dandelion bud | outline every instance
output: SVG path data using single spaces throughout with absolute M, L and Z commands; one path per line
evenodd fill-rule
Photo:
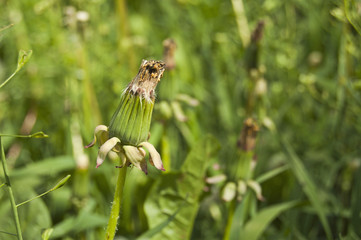
M 256 139 L 257 133 L 259 130 L 259 128 L 257 124 L 252 118 L 249 118 L 245 120 L 244 123 L 240 138 L 237 143 L 238 147 L 244 151 L 251 151 L 255 148 L 256 144 Z
M 172 39 L 170 38 L 163 41 L 164 53 L 164 59 L 166 66 L 167 69 L 170 70 L 174 68 L 175 68 L 176 65 L 174 57 L 176 48 L 177 47 L 176 42 Z

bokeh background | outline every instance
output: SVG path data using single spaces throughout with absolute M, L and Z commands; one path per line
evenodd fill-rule
M 164 174 L 151 168 L 148 176 L 134 168 L 129 168 L 117 239 L 148 238 L 165 239 L 357 239 L 361 237 L 360 223 L 361 169 L 361 49 L 361 2 L 357 0 L 291 0 L 287 1 L 271 0 L 156 0 L 152 1 L 98 0 L 6 0 L 0 2 L 0 28 L 15 24 L 0 33 L 0 83 L 15 71 L 19 50 L 33 50 L 33 55 L 24 67 L 0 92 L 0 134 L 28 134 L 44 130 L 50 138 L 36 139 L 2 138 L 16 201 L 21 202 L 48 190 L 69 173 L 73 177 L 61 188 L 18 209 L 25 239 L 40 239 L 44 229 L 54 228 L 51 239 L 101 239 L 107 222 L 115 186 L 116 174 L 115 163 L 107 160 L 99 169 L 95 169 L 97 149 L 83 149 L 92 139 L 95 126 L 102 124 L 108 125 L 124 88 L 136 74 L 142 59 L 165 59 L 163 41 L 170 38 L 177 44 L 174 53 L 175 67 L 166 71 L 157 91 L 157 101 L 153 116 L 150 140 L 161 154 L 167 170 Z M 0 230 L 15 233 L 7 192 L 3 187 L 0 191 Z M 242 147 L 241 131 L 247 118 L 251 118 L 254 130 L 250 136 L 251 147 Z M 249 203 L 241 200 L 244 192 L 233 189 L 241 181 L 251 181 L 262 188 L 262 198 L 256 188 L 247 187 Z M 252 159 L 249 174 L 242 175 L 243 162 Z M 260 234 L 254 238 L 246 238 L 242 231 L 252 234 L 252 225 Z M 0 239 L 17 239 L 12 236 L 0 232 Z M 174 179 L 180 176 L 194 176 L 183 182 Z M 280 209 L 271 208 L 282 203 L 293 203 Z M 164 193 L 175 180 L 179 185 Z

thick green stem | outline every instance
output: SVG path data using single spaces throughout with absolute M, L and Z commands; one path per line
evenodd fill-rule
M 164 168 L 168 171 L 171 171 L 171 152 L 170 148 L 168 135 L 167 130 L 167 128 L 164 128 L 163 137 L 162 135 L 161 142 L 162 150 L 161 154 Z
M 231 228 L 235 211 L 236 207 L 237 200 L 235 199 L 233 199 L 230 204 L 228 214 L 227 222 L 225 232 L 223 239 L 224 240 L 228 240 L 230 237 Z
M 124 186 L 126 176 L 127 168 L 125 165 L 124 167 L 120 168 L 119 167 L 119 171 L 116 186 L 114 198 L 112 206 L 108 224 L 105 237 L 106 240 L 113 240 L 116 232 L 117 226 L 117 221 L 119 217 L 120 209 L 121 205 Z M 122 164 L 122 160 L 121 163 L 119 164 Z
M 14 218 L 17 234 L 18 239 L 21 240 L 23 239 L 22 236 L 21 228 L 19 219 L 16 205 L 13 193 L 11 186 L 10 180 L 6 163 L 5 155 L 2 143 L 1 137 L 0 135 L 0 140 L 1 156 L 1 160 L 3 167 L 4 175 L 5 179 L 5 183 L 7 186 L 9 196 Z

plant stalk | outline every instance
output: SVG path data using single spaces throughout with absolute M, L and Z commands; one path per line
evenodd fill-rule
M 5 179 L 5 183 L 7 187 L 11 205 L 17 233 L 17 236 L 18 240 L 23 240 L 20 223 L 16 205 L 13 193 L 11 186 L 10 179 L 8 173 L 3 145 L 2 144 L 1 136 L 0 135 L 0 140 L 1 156 L 1 160 L 3 167 L 4 175 Z
M 233 220 L 233 219 L 235 212 L 237 200 L 235 199 L 233 199 L 230 203 L 228 214 L 227 222 L 225 231 L 224 235 L 223 240 L 229 240 L 230 236 L 231 228 Z
M 119 170 L 118 175 L 115 192 L 114 198 L 108 223 L 107 229 L 106 231 L 105 240 L 113 240 L 117 229 L 117 221 L 119 217 L 121 204 L 122 202 L 122 198 L 127 169 L 127 166 L 123 166 L 125 167 L 119 168 Z M 122 164 L 122 161 L 120 161 L 120 164 Z

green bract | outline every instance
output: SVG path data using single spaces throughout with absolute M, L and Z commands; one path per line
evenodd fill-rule
M 121 101 L 116 111 L 111 120 L 109 128 L 109 137 L 118 137 L 124 144 L 135 145 L 135 146 L 142 142 L 146 141 L 148 137 L 154 103 L 154 100 L 147 100 L 143 98 L 136 93 L 134 95 L 131 91 L 127 91 L 121 96 Z

